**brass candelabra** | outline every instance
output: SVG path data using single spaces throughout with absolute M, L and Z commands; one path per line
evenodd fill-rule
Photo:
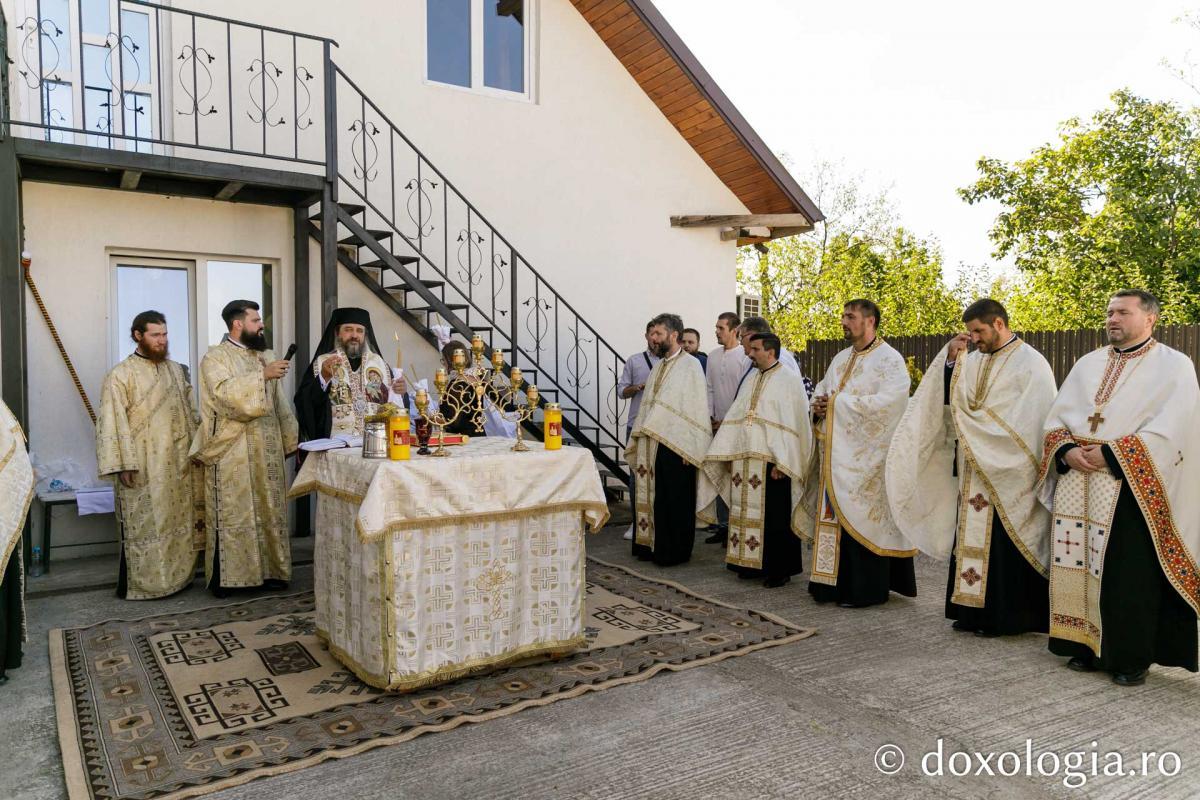
M 477 432 L 483 433 L 486 409 L 489 402 L 507 419 L 516 421 L 517 441 L 511 449 L 518 452 L 530 450 L 523 440 L 523 423 L 532 418 L 538 407 L 539 395 L 537 387 L 531 384 L 522 391 L 522 371 L 514 366 L 507 377 L 503 375 L 504 360 L 501 349 L 493 347 L 490 366 L 484 356 L 484 342 L 477 333 L 471 341 L 471 364 L 467 364 L 467 352 L 455 350 L 452 360 L 453 377 L 447 375 L 446 369 L 440 367 L 435 374 L 434 383 L 438 398 L 438 409 L 430 414 L 430 398 L 427 390 L 419 389 L 414 397 L 419 421 L 432 427 L 438 438 L 438 447 L 431 455 L 438 457 L 449 456 L 445 446 L 445 427 L 462 418 L 471 422 Z M 430 454 L 426 442 L 417 453 L 424 455 Z M 448 391 L 452 384 L 460 384 L 461 388 L 455 391 Z

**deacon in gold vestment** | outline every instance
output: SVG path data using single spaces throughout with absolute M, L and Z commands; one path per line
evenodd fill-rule
M 187 455 L 197 426 L 192 390 L 183 366 L 168 358 L 167 319 L 157 311 L 144 311 L 134 318 L 130 332 L 138 348 L 109 372 L 103 386 L 100 414 L 96 429 L 96 450 L 99 474 L 116 480 L 117 510 L 121 524 L 122 546 L 117 595 L 134 600 L 161 598 L 186 588 L 194 579 L 198 552 L 203 549 L 203 490 L 200 471 Z
M 288 372 L 288 364 L 268 353 L 257 303 L 238 299 L 228 304 L 222 313 L 230 332 L 220 344 L 209 349 L 200 365 L 201 401 L 201 423 L 190 454 L 205 465 L 206 570 L 208 584 L 219 598 L 227 595 L 229 588 L 264 586 L 271 588 L 285 588 L 292 573 L 286 514 L 285 458 L 298 447 L 298 424 L 280 381 Z
M 20 667 L 22 659 L 22 645 L 27 637 L 23 602 L 24 584 L 20 542 L 28 509 L 33 496 L 33 473 L 22 430 L 16 418 L 4 403 L 0 401 L 0 684 L 7 681 L 6 669 Z

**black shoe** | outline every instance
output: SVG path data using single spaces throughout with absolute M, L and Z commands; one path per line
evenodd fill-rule
M 219 585 L 211 587 L 211 592 L 214 597 L 218 599 L 226 599 L 230 597 L 232 593 L 231 589 Z
M 263 588 L 267 590 L 286 590 L 289 585 L 288 581 L 280 579 L 264 579 Z
M 709 544 L 723 544 L 726 540 L 726 534 L 719 530 L 707 537 L 704 541 Z
M 1112 677 L 1113 683 L 1122 686 L 1139 686 L 1144 684 L 1148 673 L 1148 669 L 1143 669 L 1138 671 L 1126 673 L 1114 673 Z
M 702 530 L 707 533 L 713 533 L 719 531 L 719 524 L 713 523 L 709 524 L 704 528 Z
M 847 602 L 839 602 L 837 607 L 850 609 L 861 608 L 866 607 L 862 604 L 853 603 Z
M 983 629 L 979 629 L 974 631 L 974 635 L 978 637 L 985 638 L 995 638 L 1000 636 L 1000 634 L 994 631 Z
M 776 588 L 784 586 L 790 582 L 790 576 L 784 576 L 782 577 L 767 578 L 763 583 L 764 588 Z
M 1079 672 L 1093 672 L 1097 670 L 1094 656 L 1088 656 L 1086 657 L 1073 657 L 1068 661 L 1067 666 L 1071 670 Z
M 964 621 L 958 620 L 955 620 L 952 625 L 953 630 L 961 632 L 975 632 L 976 629 Z
M 755 579 L 761 576 L 755 572 L 747 571 L 739 571 L 737 574 L 739 579 Z

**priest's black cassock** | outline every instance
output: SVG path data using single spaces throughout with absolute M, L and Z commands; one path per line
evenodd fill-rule
M 632 544 L 632 553 L 637 559 L 651 561 L 660 566 L 669 566 L 686 562 L 690 559 L 694 547 L 697 468 L 668 447 L 660 445 L 655 456 L 654 467 L 657 500 L 653 508 L 655 535 L 653 547 L 639 544 L 636 535 Z

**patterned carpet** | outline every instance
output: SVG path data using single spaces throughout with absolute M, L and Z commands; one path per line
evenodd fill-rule
M 676 584 L 647 578 L 617 566 L 589 558 L 585 626 L 588 648 L 555 661 L 524 664 L 403 695 L 383 692 L 363 684 L 333 658 L 316 635 L 312 594 L 266 597 L 238 604 L 50 632 L 51 658 L 58 726 L 70 798 L 182 798 L 195 796 L 443 730 L 646 679 L 664 670 L 682 670 L 806 638 L 814 633 L 764 613 L 733 608 L 699 596 Z

